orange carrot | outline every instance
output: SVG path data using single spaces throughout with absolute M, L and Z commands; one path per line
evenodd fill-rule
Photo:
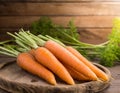
M 51 84 L 56 85 L 56 81 L 53 73 L 51 72 L 36 61 L 33 57 L 33 56 L 28 53 L 20 53 L 17 57 L 17 64 L 23 69 L 35 75 L 36 75 L 45 80 Z
M 80 80 L 85 81 L 90 81 L 90 79 L 79 72 L 70 67 L 66 65 L 65 66 L 70 74 L 73 78 L 74 79 L 79 80 L 82 81 Z
M 94 65 L 82 55 L 76 50 L 72 47 L 71 46 L 67 46 L 66 49 L 70 51 L 72 53 L 80 60 L 92 70 L 100 79 L 104 81 L 108 81 L 108 77 L 104 72 Z
M 65 48 L 57 43 L 51 40 L 47 41 L 44 45 L 44 47 L 45 47 L 50 51 L 64 64 L 68 65 L 73 68 L 87 77 L 88 77 L 92 80 L 98 80 L 97 76 L 93 73 L 91 69 L 88 67 L 75 56 Z
M 58 60 L 49 50 L 43 47 L 38 47 L 35 51 L 35 56 L 36 60 L 46 67 L 50 69 L 52 71 L 59 77 L 64 81 L 69 84 L 73 85 L 74 83 L 74 81 L 69 73 L 66 69 Z
M 34 56 L 35 52 L 35 49 L 32 49 L 28 51 L 30 54 Z

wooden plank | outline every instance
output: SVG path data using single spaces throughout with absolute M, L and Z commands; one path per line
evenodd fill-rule
M 92 28 L 97 27 L 95 28 L 100 27 L 98 28 L 102 27 L 105 28 L 112 27 L 112 25 L 113 19 L 117 16 L 75 16 L 77 17 L 70 16 L 72 17 L 68 16 L 51 16 L 51 20 L 52 19 L 54 23 L 59 24 L 65 26 L 67 26 L 68 23 L 73 17 L 75 25 L 78 27 L 88 27 Z M 0 27 L 18 27 L 20 28 L 25 27 L 29 27 L 32 22 L 36 21 L 41 17 L 37 16 L 1 16 L 0 19 Z
M 0 88 L 0 93 L 11 93 L 9 92 L 8 92 Z
M 0 86 L 1 88 L 5 88 L 7 91 L 7 88 L 10 92 L 15 93 L 15 92 L 18 93 L 41 93 L 39 92 L 44 93 L 54 93 L 58 92 L 59 89 L 59 93 L 78 93 L 76 92 L 81 93 L 95 93 L 101 91 L 107 87 L 109 86 L 110 82 L 110 81 L 109 79 L 107 83 L 96 81 L 83 82 L 74 80 L 76 84 L 71 86 L 68 85 L 63 82 L 61 82 L 60 78 L 57 77 L 56 79 L 57 83 L 57 86 L 52 86 L 46 82 L 42 79 L 30 74 L 30 73 L 25 72 L 25 71 L 20 69 L 15 63 L 8 65 L 2 69 L 0 71 L 0 83 L 1 81 Z M 108 69 L 96 63 L 95 65 L 105 72 L 108 77 L 112 76 L 111 75 Z M 10 86 L 15 86 L 13 87 Z
M 98 29 L 92 28 L 94 29 L 87 28 L 83 28 L 85 29 L 79 29 L 80 39 L 80 41 L 93 44 L 98 44 L 103 43 L 108 40 L 108 37 L 111 32 L 111 30 L 112 28 L 107 29 L 101 28 L 103 29 Z
M 102 92 L 99 93 L 120 93 L 120 65 L 116 65 L 110 68 L 108 68 L 112 74 L 113 79 L 114 78 L 111 83 L 110 87 L 109 87 L 105 90 Z M 3 57 L 2 55 L 2 58 L 0 54 L 0 58 L 1 62 L 6 60 L 9 61 L 9 58 L 4 57 L 6 56 Z M 0 93 L 9 93 L 11 93 L 6 91 L 6 92 L 4 90 L 0 89 Z M 2 59 L 2 60 L 1 61 L 1 59 Z
M 7 35 L 7 32 L 12 32 L 10 33 L 18 32 L 20 28 L 0 28 L 0 35 L 3 35 L 1 34 Z M 28 30 L 30 28 L 23 28 L 24 30 Z
M 103 93 L 120 93 L 120 70 L 119 72 L 120 68 L 120 64 L 118 64 L 110 68 L 108 68 L 112 74 L 112 77 L 113 79 L 109 88 L 102 92 Z
M 19 28 L 0 28 L 0 41 L 2 41 L 12 39 L 12 37 L 6 33 L 8 32 L 12 33 L 20 31 L 19 30 Z M 24 27 L 24 29 L 25 29 L 25 28 Z
M 29 27 L 32 22 L 36 21 L 41 17 L 36 16 L 38 17 L 24 16 L 25 17 L 16 16 L 9 16 L 5 17 L 4 16 L 0 17 L 0 22 L 1 20 L 0 24 L 1 26 L 0 27 L 9 27 L 7 28 L 12 27 L 16 27 L 14 28 L 18 27 L 16 28 L 20 27 L 19 28 L 25 27 Z
M 40 15 L 38 16 L 43 15 L 60 15 L 67 16 L 65 15 L 69 16 L 72 15 L 76 16 L 81 15 L 120 15 L 120 11 L 119 13 L 120 8 L 119 5 L 120 7 L 120 2 L 90 2 L 84 3 L 86 2 L 82 3 L 33 3 L 35 2 L 29 3 L 24 3 L 18 2 L 20 3 L 5 2 L 7 3 L 0 3 L 0 15 L 5 16 L 10 15 L 21 16 L 19 15 L 23 16 L 28 15 L 26 16 L 31 15 L 36 15 L 34 16 Z
M 11 37 L 6 35 L 0 35 L 0 41 L 3 41 L 11 39 Z
M 115 2 L 119 2 L 119 0 L 1 0 L 1 2 L 109 2 L 110 1 Z
M 106 41 L 108 36 L 111 32 L 111 29 L 113 28 L 78 28 L 78 31 L 80 35 L 80 41 L 88 43 L 97 44 L 98 44 L 102 43 Z M 13 37 L 11 37 L 7 34 L 5 33 L 8 32 L 12 32 L 10 33 L 17 32 L 19 28 L 0 28 L 0 41 L 11 39 Z

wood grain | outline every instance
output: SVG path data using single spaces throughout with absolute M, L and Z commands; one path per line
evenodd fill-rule
M 101 27 L 106 28 L 112 27 L 112 23 L 114 18 L 118 16 L 75 16 L 77 17 L 69 16 L 50 16 L 50 17 L 54 23 L 62 25 L 66 27 L 67 27 L 68 22 L 69 22 L 73 17 L 75 25 L 78 27 L 88 28 L 92 28 L 96 27 L 101 28 Z M 0 19 L 0 27 L 7 27 L 5 28 L 14 27 L 22 27 L 20 28 L 25 27 L 29 27 L 31 23 L 38 20 L 39 18 L 40 20 L 40 16 L 1 16 Z
M 54 15 L 60 16 L 60 15 L 64 16 L 68 15 L 66 16 L 70 16 L 73 15 L 71 16 L 87 15 L 120 15 L 120 11 L 119 13 L 120 8 L 119 5 L 120 7 L 120 2 L 89 2 L 85 3 L 87 2 L 81 3 L 61 3 L 63 2 L 59 3 L 38 3 L 40 2 L 36 3 L 32 2 L 33 3 L 27 2 L 28 3 L 24 2 L 25 3 L 21 2 L 15 3 L 9 2 L 5 2 L 7 3 L 0 3 L 0 15 L 6 16 L 7 15 L 21 16 L 32 15 L 36 16 L 45 15 L 52 15 L 56 16 Z
M 116 64 L 115 66 L 109 68 L 108 66 L 108 68 L 112 75 L 112 77 L 115 79 L 112 79 L 112 81 L 109 88 L 108 88 L 101 92 L 99 93 L 120 93 L 120 64 Z M 8 56 L 7 56 L 0 55 L 0 63 L 3 62 L 9 61 L 10 56 L 8 59 Z M 0 89 L 0 93 L 11 93 L 6 91 L 5 91 L 2 89 Z M 7 90 L 8 90 L 8 89 L 7 88 Z
M 1 88 L 8 89 L 8 91 L 15 93 L 40 93 L 38 92 L 43 93 L 57 93 L 59 90 L 59 93 L 87 93 L 85 92 L 94 93 L 99 91 L 103 91 L 102 90 L 107 88 L 109 86 L 110 82 L 110 80 L 107 82 L 106 83 L 97 81 L 83 82 L 79 81 L 75 81 L 76 83 L 77 84 L 70 86 L 72 85 L 67 85 L 59 79 L 57 78 L 56 77 L 57 81 L 57 85 L 55 86 L 53 86 L 49 84 L 43 80 L 42 79 L 30 74 L 31 73 L 26 72 L 20 68 L 14 63 L 15 64 L 10 64 L 6 66 L 2 69 L 0 71 L 0 83 L 1 81 L 0 86 Z M 107 74 L 110 79 L 111 75 L 108 69 L 98 64 L 94 64 L 97 66 Z M 13 86 L 15 87 L 12 87 Z
M 51 18 L 54 23 L 62 25 L 66 28 L 68 23 L 73 17 L 75 25 L 79 28 L 79 29 L 81 40 L 82 41 L 84 42 L 98 44 L 106 41 L 108 35 L 111 31 L 113 19 L 120 16 L 120 11 L 119 13 L 120 7 L 120 1 L 114 0 L 11 0 L 11 2 L 8 1 L 10 0 L 1 0 L 0 7 L 0 41 L 7 39 L 10 39 L 10 37 L 6 35 L 6 32 L 9 31 L 13 33 L 13 32 L 17 31 L 21 28 L 28 29 L 30 26 L 32 22 L 36 21 L 42 16 L 47 16 Z
M 0 88 L 0 93 L 9 93 L 11 92 L 6 92 L 8 91 Z
M 1 2 L 119 2 L 119 0 L 1 0 Z
M 8 40 L 12 38 L 11 37 L 6 35 L 1 34 L 0 37 L 0 41 Z
M 83 28 L 79 29 L 80 39 L 80 41 L 93 44 L 98 44 L 103 43 L 108 40 L 108 37 L 111 32 L 112 28 L 107 29 L 101 28 L 102 29 L 97 28 L 89 29 L 91 28 L 86 29 L 88 28 L 81 29 Z
M 7 32 L 9 32 L 13 33 L 19 31 L 20 28 L 0 28 L 0 35 L 4 34 L 2 35 L 8 35 Z
M 111 32 L 112 28 L 77 28 L 80 35 L 80 41 L 88 43 L 97 44 L 103 43 L 103 42 L 107 41 L 108 37 L 108 36 Z M 11 37 L 5 32 L 12 32 L 10 33 L 18 32 L 20 28 L 19 27 L 17 28 L 0 28 L 0 41 L 7 40 L 7 39 L 11 39 L 13 37 Z M 23 29 L 27 30 L 30 28 L 25 28 Z
M 120 91 L 120 87 L 119 89 L 120 85 L 120 63 L 119 63 L 117 64 L 110 68 L 111 67 L 108 68 L 110 71 L 112 75 L 113 80 L 112 81 L 111 85 L 108 89 L 101 93 L 119 93 Z

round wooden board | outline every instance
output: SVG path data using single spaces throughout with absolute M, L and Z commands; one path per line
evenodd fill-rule
M 74 85 L 68 85 L 62 81 L 57 77 L 56 76 L 57 82 L 58 84 L 55 86 L 48 84 L 47 82 L 36 76 L 32 75 L 29 73 L 23 70 L 14 62 L 15 63 L 11 63 L 7 65 L 1 69 L 0 70 L 0 88 L 1 88 L 13 93 L 94 93 L 99 92 L 103 90 L 109 86 L 110 84 L 110 80 L 107 82 L 94 81 L 86 82 L 74 81 L 77 83 Z M 96 63 L 94 64 L 97 66 L 106 73 L 109 77 L 110 79 L 111 75 L 108 69 Z

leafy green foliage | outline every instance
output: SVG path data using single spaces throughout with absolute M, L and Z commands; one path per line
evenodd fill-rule
M 75 42 L 79 42 L 79 34 L 77 33 L 77 29 L 74 24 L 72 19 L 68 24 L 68 28 L 62 27 L 64 26 L 54 24 L 50 18 L 46 17 L 43 17 L 41 18 L 37 21 L 32 24 L 31 27 L 31 33 L 38 35 L 40 34 L 43 35 L 48 35 L 57 39 L 67 44 L 73 44 L 73 45 L 77 43 Z
M 120 59 L 120 57 L 118 57 L 120 54 L 119 55 L 120 51 L 120 45 L 119 47 L 120 41 L 120 19 L 116 18 L 114 21 L 114 22 L 113 26 L 112 31 L 108 38 L 109 38 L 109 42 L 106 46 L 104 50 L 104 51 L 101 52 L 101 64 L 105 65 L 106 66 L 113 66 L 115 61 L 116 61 Z

